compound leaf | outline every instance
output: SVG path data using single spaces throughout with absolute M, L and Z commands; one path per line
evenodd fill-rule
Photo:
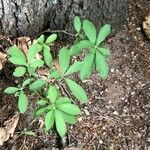
M 75 97 L 82 103 L 88 102 L 87 101 L 87 96 L 83 88 L 75 82 L 74 81 L 67 78 L 65 78 L 65 80 L 69 88 L 72 92 Z
M 84 20 L 83 23 L 83 29 L 86 35 L 90 41 L 94 44 L 96 40 L 96 29 L 93 23 L 87 20 Z
M 106 38 L 110 33 L 111 31 L 111 26 L 108 24 L 104 25 L 100 30 L 99 33 L 96 44 L 97 45 L 101 44 Z
M 19 96 L 18 105 L 19 110 L 21 113 L 25 113 L 28 107 L 28 101 L 26 96 L 23 91 L 21 91 Z

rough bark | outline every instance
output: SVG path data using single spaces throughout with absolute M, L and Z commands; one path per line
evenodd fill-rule
M 52 29 L 67 30 L 71 30 L 72 25 L 72 21 L 75 15 L 81 16 L 83 18 L 91 19 L 97 27 L 105 22 L 106 23 L 111 23 L 115 31 L 120 28 L 125 18 L 127 4 L 126 0 L 0 0 L 0 32 L 13 37 L 20 36 L 24 35 L 33 36 L 44 30 L 48 28 Z

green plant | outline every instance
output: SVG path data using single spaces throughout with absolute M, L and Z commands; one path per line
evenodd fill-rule
M 73 45 L 61 48 L 58 55 L 58 67 L 54 66 L 54 61 L 51 52 L 51 47 L 54 43 L 57 38 L 57 34 L 52 34 L 46 39 L 44 35 L 41 35 L 29 48 L 26 54 L 20 49 L 16 46 L 10 47 L 8 52 L 9 56 L 8 60 L 13 64 L 17 66 L 16 67 L 13 73 L 14 76 L 21 78 L 19 83 L 17 87 L 10 87 L 6 88 L 4 92 L 8 94 L 14 94 L 15 97 L 18 97 L 18 107 L 20 112 L 23 113 L 27 112 L 29 102 L 28 97 L 25 93 L 27 88 L 30 92 L 30 94 L 39 94 L 36 104 L 37 104 L 37 108 L 33 111 L 34 117 L 44 116 L 45 120 L 45 131 L 47 132 L 55 126 L 57 131 L 62 138 L 65 134 L 67 129 L 66 123 L 71 124 L 75 124 L 77 121 L 77 116 L 82 113 L 79 108 L 75 103 L 71 95 L 75 98 L 79 100 L 81 104 L 86 103 L 88 99 L 86 93 L 82 87 L 71 78 L 73 73 L 79 72 L 81 80 L 87 79 L 91 74 L 95 67 L 101 78 L 104 79 L 108 76 L 108 67 L 106 61 L 107 58 L 110 54 L 109 49 L 105 47 L 104 41 L 111 31 L 110 25 L 107 24 L 102 27 L 97 35 L 96 29 L 92 22 L 85 20 L 81 22 L 80 18 L 76 16 L 74 20 L 74 27 L 78 34 L 75 35 L 76 39 Z M 84 51 L 87 53 L 84 59 L 71 64 L 71 58 L 82 53 Z M 43 77 L 38 74 L 41 69 L 49 68 L 46 77 Z M 70 92 L 70 95 L 66 91 L 66 84 Z

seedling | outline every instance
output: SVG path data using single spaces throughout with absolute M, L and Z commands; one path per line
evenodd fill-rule
M 20 49 L 16 46 L 10 47 L 8 52 L 9 56 L 8 60 L 16 67 L 13 73 L 15 77 L 21 78 L 22 83 L 19 83 L 17 87 L 10 87 L 6 88 L 4 92 L 8 94 L 14 94 L 18 99 L 18 108 L 21 113 L 25 113 L 28 109 L 29 101 L 28 97 L 25 93 L 25 88 L 29 90 L 31 94 L 38 93 L 37 102 L 36 101 L 37 106 L 36 110 L 32 110 L 35 117 L 43 116 L 45 125 L 45 131 L 48 132 L 55 126 L 57 131 L 61 137 L 64 137 L 67 131 L 66 123 L 69 124 L 76 124 L 78 115 L 80 115 L 81 111 L 77 105 L 75 99 L 79 100 L 80 104 L 86 103 L 88 100 L 87 95 L 84 89 L 77 83 L 72 79 L 72 74 L 79 73 L 81 81 L 87 79 L 92 73 L 95 68 L 102 79 L 106 79 L 109 70 L 106 61 L 107 58 L 110 54 L 109 49 L 105 46 L 104 42 L 106 38 L 111 32 L 111 27 L 107 24 L 102 27 L 98 33 L 93 23 L 88 20 L 81 21 L 79 17 L 76 16 L 74 20 L 74 26 L 77 33 L 75 41 L 73 45 L 66 47 L 60 48 L 58 56 L 58 67 L 54 66 L 54 60 L 51 53 L 51 47 L 54 43 L 57 38 L 57 34 L 52 34 L 46 39 L 44 35 L 41 35 L 29 48 L 26 54 Z M 79 55 L 86 50 L 86 55 L 84 59 L 71 64 L 71 60 L 73 56 Z M 39 76 L 39 70 L 46 68 L 49 70 L 45 78 Z M 68 87 L 67 91 L 71 92 L 69 95 L 62 89 Z

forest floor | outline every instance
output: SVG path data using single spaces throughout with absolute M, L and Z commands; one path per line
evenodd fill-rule
M 150 1 L 146 0 L 137 0 L 129 3 L 128 16 L 126 20 L 127 24 L 122 31 L 120 31 L 107 40 L 107 44 L 111 51 L 111 56 L 108 61 L 110 68 L 109 77 L 105 80 L 100 80 L 98 75 L 95 73 L 91 76 L 88 82 L 84 83 L 84 88 L 87 91 L 89 99 L 88 103 L 82 107 L 82 115 L 78 119 L 78 124 L 70 127 L 69 126 L 67 138 L 62 141 L 68 141 L 65 143 L 63 142 L 58 144 L 59 139 L 57 139 L 57 135 L 53 132 L 46 136 L 39 127 L 40 120 L 36 120 L 32 121 L 31 111 L 21 116 L 13 138 L 10 138 L 0 149 L 1 150 L 57 150 L 56 145 L 60 148 L 64 146 L 64 150 L 150 150 L 150 132 L 149 128 L 150 122 L 149 118 L 150 116 L 150 48 L 150 42 L 143 33 L 142 28 L 142 22 L 150 9 Z M 3 90 L 11 84 L 14 85 L 14 79 L 8 74 L 9 79 L 8 80 L 4 74 L 4 70 L 0 74 L 0 98 L 1 96 L 0 105 L 0 127 L 3 126 L 3 123 L 14 115 L 17 110 L 16 101 L 14 98 L 4 94 Z M 19 136 L 19 132 L 25 129 L 35 132 L 35 136 L 23 135 Z M 5 70 L 11 72 L 12 67 L 10 65 L 6 65 Z

